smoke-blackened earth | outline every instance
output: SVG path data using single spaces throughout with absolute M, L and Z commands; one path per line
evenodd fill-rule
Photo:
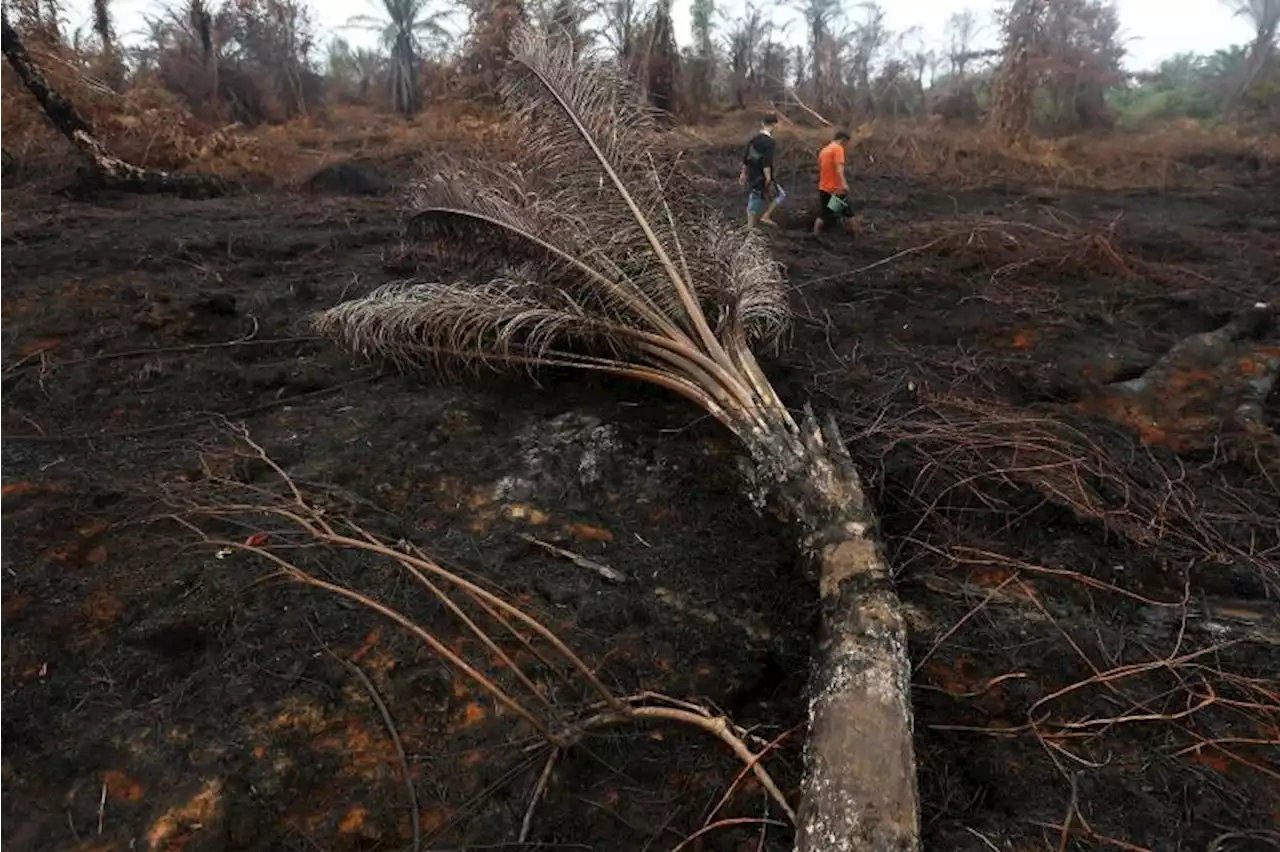
M 358 664 L 392 715 L 416 791 L 424 849 L 514 849 L 545 762 L 531 731 L 407 632 L 354 604 L 284 581 L 265 560 L 197 546 L 190 531 L 166 519 L 165 493 L 191 494 L 238 444 L 237 423 L 315 500 L 380 537 L 412 543 L 542 618 L 618 692 L 654 691 L 700 704 L 779 744 L 764 763 L 789 795 L 798 789 L 814 593 L 783 525 L 748 505 L 728 438 L 686 403 L 642 386 L 552 373 L 452 383 L 382 373 L 311 337 L 309 313 L 402 275 L 416 263 L 374 164 L 360 164 L 356 189 L 336 170 L 301 194 L 270 192 L 200 202 L 120 196 L 79 203 L 19 188 L 4 190 L 4 383 L 4 844 L 12 850 L 388 850 L 409 848 L 412 828 L 399 759 L 372 694 L 339 658 Z M 1262 397 L 1260 422 L 1236 422 L 1232 381 L 1255 379 L 1279 350 L 1275 330 L 1231 344 L 1210 388 L 1186 379 L 1195 412 L 1154 423 L 1109 402 L 1108 385 L 1138 377 L 1187 336 L 1211 331 L 1280 288 L 1280 188 L 1264 174 L 1156 193 L 1012 188 L 965 190 L 855 168 L 858 235 L 808 236 L 810 158 L 781 171 L 791 198 L 769 240 L 787 269 L 797 321 L 787 342 L 763 361 L 788 403 L 835 411 L 879 509 L 911 625 L 925 841 L 934 849 L 1267 849 L 1280 829 L 1277 568 L 1276 394 Z M 724 745 L 699 730 L 656 724 L 603 729 L 558 760 L 529 821 L 529 849 L 670 850 L 709 820 L 739 817 L 686 849 L 789 849 L 784 819 Z M 312 551 L 310 564 L 397 606 L 463 652 L 477 647 L 438 604 L 388 562 Z M 709 149 L 691 154 L 704 191 L 737 217 L 736 151 Z M 619 585 L 529 537 L 623 573 Z M 220 529 L 239 541 L 260 532 L 250 526 Z

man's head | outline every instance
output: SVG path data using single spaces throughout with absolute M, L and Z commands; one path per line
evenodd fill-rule
M 851 138 L 850 133 L 846 130 L 840 129 L 835 132 L 834 140 L 846 148 Z
M 761 117 L 761 129 L 763 132 L 771 134 L 778 124 L 778 118 L 776 114 L 772 113 L 768 113 Z

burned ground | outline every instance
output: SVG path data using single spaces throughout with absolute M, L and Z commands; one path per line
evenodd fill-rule
M 25 188 L 4 190 L 4 839 L 10 849 L 407 849 L 411 828 L 398 760 L 372 697 L 337 657 L 356 661 L 388 704 L 409 759 L 427 848 L 512 848 L 542 764 L 530 733 L 403 631 L 356 607 L 279 580 L 261 560 L 202 548 L 163 515 L 162 491 L 193 492 L 234 443 L 237 422 L 317 501 L 391 541 L 402 539 L 483 580 L 547 622 L 618 691 L 652 690 L 718 708 L 768 741 L 787 733 L 766 763 L 788 793 L 798 785 L 813 594 L 780 525 L 756 514 L 741 495 L 730 441 L 686 404 L 640 386 L 555 374 L 445 384 L 356 363 L 310 335 L 308 313 L 432 262 L 401 243 L 398 209 L 367 162 L 355 191 L 338 170 L 298 194 L 275 191 L 203 202 L 115 197 L 75 203 Z M 1276 592 L 1280 592 L 1276 445 L 1198 396 L 1194 415 L 1150 424 L 1106 396 L 1112 383 L 1139 376 L 1186 336 L 1210 331 L 1280 287 L 1280 186 L 1265 168 L 1152 192 L 946 186 L 862 165 L 857 238 L 807 236 L 807 166 L 782 170 L 793 200 L 769 238 L 787 269 L 797 319 L 789 342 L 763 361 L 786 401 L 835 411 L 876 498 L 910 617 L 926 842 L 937 849 L 1273 849 L 1280 826 Z M 697 830 L 742 770 L 727 749 L 701 732 L 654 724 L 602 732 L 561 760 L 533 817 L 530 839 L 548 848 L 669 849 Z M 391 565 L 329 550 L 299 556 L 446 632 L 449 618 Z M 789 847 L 786 829 L 754 823 L 705 834 L 698 849 L 732 849 Z M 733 154 L 711 150 L 692 156 L 706 190 L 737 216 Z M 745 780 L 719 815 L 776 819 L 758 785 Z M 1242 382 L 1280 346 L 1273 332 L 1230 351 Z M 629 578 L 617 585 L 522 538 L 522 533 L 609 565 Z M 1280 419 L 1274 392 L 1261 409 L 1272 429 Z M 265 482 L 263 470 L 237 470 L 245 482 Z

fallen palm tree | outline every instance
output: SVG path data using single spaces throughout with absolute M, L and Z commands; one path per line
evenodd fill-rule
M 227 192 L 227 182 L 215 175 L 175 173 L 143 168 L 127 162 L 112 154 L 99 138 L 90 124 L 67 98 L 51 86 L 26 49 L 19 35 L 11 26 L 6 13 L 0 21 L 2 49 L 11 66 L 39 104 L 48 119 L 68 140 L 85 159 L 91 169 L 90 184 L 102 189 L 141 193 L 170 194 L 189 197 L 212 197 Z
M 513 62 L 502 92 L 524 130 L 519 161 L 509 167 L 487 162 L 447 166 L 415 188 L 411 233 L 451 259 L 468 262 L 477 282 L 399 282 L 319 315 L 317 327 L 357 353 L 390 359 L 401 367 L 570 367 L 644 381 L 672 390 L 699 405 L 742 441 L 750 497 L 760 506 L 771 505 L 794 525 L 800 547 L 813 563 L 824 618 L 810 686 L 809 733 L 797 828 L 798 850 L 918 849 L 919 827 L 905 626 L 871 507 L 833 420 L 821 422 L 807 409 L 798 421 L 784 406 L 755 359 L 750 346 L 775 340 L 789 320 L 782 277 L 760 237 L 731 228 L 679 189 L 680 171 L 661 152 L 646 145 L 653 117 L 624 78 L 604 63 L 576 59 L 570 46 L 529 28 L 512 39 Z

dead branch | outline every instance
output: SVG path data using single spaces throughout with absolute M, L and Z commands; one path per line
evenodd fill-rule
M 938 640 L 954 635 L 976 610 L 994 603 L 1030 612 L 1035 620 L 1052 628 L 1080 662 L 1084 675 L 1036 697 L 1025 709 L 1025 724 L 1015 727 L 940 726 L 997 736 L 1032 735 L 1050 754 L 1083 766 L 1095 765 L 1085 748 L 1096 743 L 1095 754 L 1106 751 L 1100 740 L 1111 732 L 1126 725 L 1168 725 L 1184 745 L 1171 756 L 1212 748 L 1270 778 L 1280 777 L 1261 755 L 1278 743 L 1273 737 L 1221 737 L 1221 725 L 1200 721 L 1211 708 L 1244 720 L 1247 730 L 1272 731 L 1280 715 L 1280 702 L 1270 681 L 1223 669 L 1225 651 L 1247 643 L 1270 645 L 1275 641 L 1276 611 L 1265 603 L 1247 607 L 1231 602 L 1193 604 L 1189 577 L 1180 600 L 1155 601 L 1077 572 L 1034 565 L 994 554 L 975 555 L 954 549 L 942 554 L 958 569 L 1005 570 L 1013 572 Z M 1073 608 L 1064 596 L 1048 596 L 1041 582 L 1051 578 L 1140 602 L 1144 608 L 1112 631 L 1103 630 L 1093 616 L 1094 604 Z M 947 689 L 937 690 L 961 699 L 983 695 L 1000 682 L 1024 676 L 1022 672 L 1008 672 L 963 695 Z M 1119 709 L 1108 715 L 1096 715 L 1084 695 L 1105 691 L 1106 703 Z M 956 585 L 940 577 L 928 577 L 925 584 L 954 595 Z M 1141 653 L 1119 657 L 1126 643 Z M 1165 629 L 1143 630 L 1147 621 L 1155 621 Z M 1249 749 L 1259 750 L 1259 760 L 1251 758 Z M 1196 626 L 1197 609 L 1205 621 Z M 976 596 L 977 588 L 964 596 Z
M 760 818 L 737 817 L 725 819 L 704 826 L 692 834 L 676 846 L 672 848 L 671 852 L 678 852 L 713 831 L 723 828 L 744 825 L 778 826 L 785 827 L 786 823 L 775 820 Z
M 20 37 L 11 26 L 5 13 L 0 21 L 3 53 L 25 86 L 30 91 L 53 126 L 68 139 L 89 164 L 92 170 L 89 188 L 148 194 L 170 194 L 191 198 L 208 198 L 226 194 L 229 189 L 227 182 L 215 175 L 164 172 L 135 166 L 113 155 L 99 139 L 89 123 L 66 97 L 52 87 L 27 51 Z
M 1157 455 L 1119 428 L 1061 414 L 1054 416 L 1009 409 L 949 396 L 924 396 L 922 406 L 910 415 L 879 421 L 862 439 L 882 457 L 891 452 L 907 463 L 910 479 L 892 485 L 919 507 L 917 526 L 903 537 L 905 542 L 920 542 L 924 525 L 944 522 L 953 513 L 977 508 L 1016 519 L 1045 502 L 1069 510 L 1083 522 L 1098 524 L 1144 549 L 1178 560 L 1194 559 L 1259 578 L 1272 587 L 1277 581 L 1276 566 L 1263 549 L 1247 549 L 1231 541 L 1206 509 L 1177 460 Z M 1256 518 L 1259 529 L 1269 526 L 1261 514 Z
M 560 756 L 560 750 L 552 747 L 549 752 L 546 762 L 530 795 L 530 798 L 516 842 L 522 844 L 526 842 L 532 827 L 533 816 L 537 805 L 548 785 L 555 765 Z
M 1133 429 L 1149 443 L 1165 443 L 1177 451 L 1212 446 L 1225 430 L 1244 434 L 1274 451 L 1280 448 L 1280 438 L 1266 424 L 1262 406 L 1280 378 L 1280 350 L 1264 338 L 1280 313 L 1280 303 L 1259 302 L 1238 312 L 1234 318 L 1220 328 L 1183 339 L 1139 377 L 1107 386 L 1085 404 L 1086 408 Z M 1280 473 L 1280 462 L 1271 454 L 1271 464 L 1261 464 L 1262 470 Z
M 1231 600 L 1219 598 L 1205 598 L 1183 603 L 1146 603 L 1133 612 L 1126 625 L 1126 633 L 1149 642 L 1167 641 L 1180 630 L 1190 630 L 1226 641 L 1280 647 L 1280 611 L 1276 606 L 1260 601 Z M 994 588 L 974 584 L 944 573 L 929 573 L 921 579 L 931 592 L 958 599 L 980 598 L 983 605 L 996 604 L 1025 611 L 1028 616 L 1039 619 L 1039 614 L 1028 607 L 1025 596 L 1007 588 L 1014 582 L 1015 574 L 1011 574 Z M 1074 632 L 1097 628 L 1092 618 L 1083 614 L 1074 615 L 1056 606 L 1049 606 L 1054 615 Z M 1033 573 L 1042 567 L 1024 564 L 1023 568 Z M 971 610 L 965 621 L 975 613 Z
M 834 126 L 832 122 L 805 104 L 799 97 L 793 88 L 787 88 L 786 93 L 790 99 L 790 102 L 797 106 L 824 125 L 829 127 Z

